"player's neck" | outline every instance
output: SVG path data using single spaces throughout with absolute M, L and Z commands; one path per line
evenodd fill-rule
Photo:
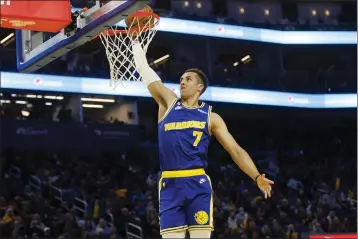
M 198 99 L 193 98 L 189 98 L 187 99 L 181 99 L 181 101 L 184 106 L 191 107 L 199 107 L 199 104 Z

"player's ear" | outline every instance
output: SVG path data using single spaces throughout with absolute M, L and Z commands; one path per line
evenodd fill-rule
M 199 82 L 198 85 L 198 91 L 201 92 L 204 90 L 204 84 L 203 84 Z

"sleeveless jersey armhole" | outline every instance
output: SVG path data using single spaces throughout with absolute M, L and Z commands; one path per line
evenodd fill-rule
M 211 117 L 212 107 L 213 106 L 209 105 L 208 114 L 208 120 L 207 118 L 208 125 L 208 129 L 209 135 L 212 135 L 211 128 Z
M 175 99 L 172 104 L 168 108 L 165 113 L 158 121 L 158 123 L 159 123 L 165 119 L 175 105 L 177 103 L 178 99 Z

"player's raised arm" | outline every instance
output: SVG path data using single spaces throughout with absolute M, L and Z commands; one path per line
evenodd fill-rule
M 270 180 L 266 179 L 264 174 L 260 174 L 257 169 L 251 158 L 245 150 L 239 146 L 233 137 L 229 132 L 225 123 L 221 117 L 217 113 L 212 113 L 210 117 L 211 126 L 210 128 L 211 132 L 230 155 L 233 160 L 238 166 L 241 170 L 245 172 L 249 177 L 256 181 L 258 186 L 265 194 L 265 198 L 270 197 L 271 195 L 271 186 L 274 182 Z
M 146 54 L 139 42 L 134 42 L 133 47 L 132 45 L 133 51 L 133 55 L 136 67 L 136 70 L 140 73 L 143 80 L 143 83 L 147 86 L 149 91 L 155 100 L 161 107 L 167 108 L 178 98 L 171 90 L 164 86 L 164 85 L 159 77 L 156 73 L 149 65 L 146 58 Z

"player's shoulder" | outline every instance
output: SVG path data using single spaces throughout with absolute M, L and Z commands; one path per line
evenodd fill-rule
M 215 112 L 211 112 L 210 118 L 211 117 L 213 119 L 222 119 L 220 115 L 219 114 Z
M 224 123 L 223 119 L 222 118 L 218 113 L 212 112 L 211 111 L 210 117 L 210 121 L 212 126 L 213 126 Z

